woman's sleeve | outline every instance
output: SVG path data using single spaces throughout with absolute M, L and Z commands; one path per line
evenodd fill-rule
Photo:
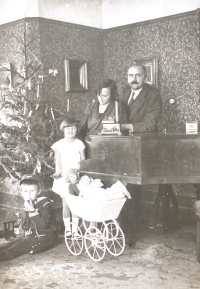
M 84 140 L 85 137 L 88 129 L 88 120 L 92 104 L 91 106 L 91 102 L 90 104 L 88 104 L 85 110 L 84 115 L 81 121 L 79 130 L 78 135 L 77 137 L 82 140 Z

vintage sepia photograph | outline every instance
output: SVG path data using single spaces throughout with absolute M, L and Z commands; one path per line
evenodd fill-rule
M 199 276 L 200 264 L 200 90 L 199 82 L 200 38 L 200 0 L 80 0 L 0 0 L 0 192 L 0 288 L 5 289 L 186 289 L 200 288 Z

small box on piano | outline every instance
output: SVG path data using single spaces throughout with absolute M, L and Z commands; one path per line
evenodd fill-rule
M 121 135 L 120 126 L 120 124 L 118 123 L 103 123 L 103 128 L 101 132 L 98 134 L 103 135 Z
M 186 122 L 186 134 L 198 134 L 198 122 Z

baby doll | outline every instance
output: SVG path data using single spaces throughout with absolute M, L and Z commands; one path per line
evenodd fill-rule
M 69 184 L 69 193 L 72 195 L 79 196 L 80 191 L 79 190 L 77 184 L 79 180 L 79 176 L 78 171 L 74 170 L 69 170 L 67 177 L 66 175 L 66 180 Z
M 103 184 L 100 179 L 92 179 L 91 184 L 92 187 L 95 188 L 100 188 L 104 185 Z
M 79 183 L 80 186 L 86 186 L 90 185 L 92 180 L 89 176 L 85 175 L 83 175 L 80 180 Z
M 90 178 L 86 175 L 82 176 L 77 186 L 80 192 L 80 196 L 86 198 L 84 199 L 93 200 L 97 200 L 101 199 L 101 198 L 105 192 L 105 189 L 101 188 L 103 185 L 103 184 L 100 179 L 94 179 Z
M 78 191 L 76 183 L 77 183 L 79 179 L 79 175 L 78 171 L 74 169 L 69 169 L 65 176 L 65 180 L 68 185 L 68 192 L 73 195 L 77 196 L 79 195 L 79 191 Z M 77 235 L 77 230 L 79 219 L 77 216 L 72 214 L 72 234 L 73 234 Z M 69 237 L 71 235 L 70 226 L 66 227 L 65 225 L 65 227 L 69 229 L 67 230 L 66 235 Z M 69 220 L 64 220 L 70 222 L 70 217 Z M 66 197 L 66 201 L 67 203 L 67 199 Z

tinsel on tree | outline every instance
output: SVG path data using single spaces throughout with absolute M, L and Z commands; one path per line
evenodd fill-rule
M 30 174 L 51 175 L 54 167 L 53 158 L 50 152 L 50 146 L 54 141 L 58 133 L 58 112 L 52 108 L 50 99 L 45 99 L 42 92 L 44 77 L 46 81 L 50 74 L 55 77 L 58 71 L 53 69 L 48 71 L 49 75 L 45 77 L 42 64 L 32 51 L 31 47 L 34 42 L 35 38 L 27 39 L 25 32 L 22 38 L 13 35 L 17 43 L 16 51 L 18 59 L 18 69 L 11 68 L 12 80 L 11 84 L 9 75 L 5 80 L 4 88 L 1 92 L 0 105 L 1 120 L 0 125 L 0 135 L 1 139 L 0 154 L 0 165 L 5 171 L 5 175 L 15 179 L 19 179 L 25 174 Z M 3 67 L 3 63 L 0 66 Z

